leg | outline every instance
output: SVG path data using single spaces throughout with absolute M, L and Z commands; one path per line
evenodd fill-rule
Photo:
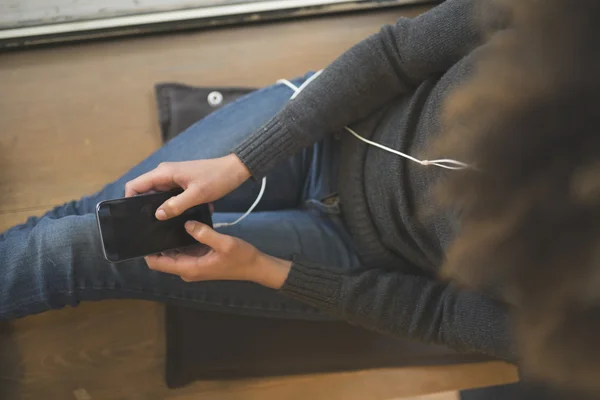
M 186 283 L 177 277 L 149 270 L 142 258 L 116 265 L 105 261 L 102 256 L 99 236 L 94 216 L 88 214 L 81 216 L 69 216 L 58 219 L 43 218 L 32 228 L 11 231 L 0 240 L 0 266 L 3 278 L 0 282 L 0 319 L 11 319 L 70 305 L 74 306 L 82 301 L 124 298 L 152 300 L 197 307 L 204 309 L 276 317 L 321 319 L 326 318 L 313 309 L 281 296 L 275 291 L 254 284 L 242 282 L 212 282 Z M 268 254 L 289 259 L 294 254 L 301 254 L 315 261 L 345 269 L 356 268 L 359 263 L 339 216 L 312 209 L 262 212 L 252 214 L 240 225 L 224 228 L 223 232 L 243 238 Z M 215 221 L 232 218 L 237 215 L 215 214 Z
M 292 91 L 284 85 L 274 85 L 254 92 L 246 96 L 201 120 L 179 135 L 117 180 L 107 185 L 98 193 L 67 203 L 48 212 L 42 217 L 59 218 L 69 215 L 82 215 L 94 212 L 96 204 L 102 200 L 124 196 L 124 185 L 128 181 L 155 168 L 159 163 L 167 161 L 182 161 L 223 156 L 277 113 L 290 98 Z M 293 208 L 298 205 L 303 193 L 304 181 L 311 161 L 312 149 L 300 153 L 272 172 L 268 177 L 270 183 L 260 206 L 262 210 Z M 226 211 L 242 211 L 250 205 L 258 193 L 261 184 L 257 182 L 247 182 L 228 198 L 217 203 L 217 210 Z M 32 216 L 24 225 L 33 227 L 41 218 Z M 295 85 L 300 85 L 309 75 L 295 80 Z M 22 229 L 23 225 L 15 228 Z
M 301 318 L 325 318 L 316 311 L 297 302 L 283 298 L 274 291 L 251 284 L 239 282 L 209 282 L 193 284 L 185 283 L 177 277 L 150 271 L 141 259 L 117 265 L 109 263 L 103 259 L 94 214 L 85 213 L 101 199 L 121 196 L 124 184 L 131 177 L 127 175 L 109 186 L 101 193 L 52 211 L 44 217 L 0 235 L 0 315 L 0 319 L 14 318 L 68 305 L 75 305 L 82 301 L 115 298 L 134 298 L 177 303 L 214 310 L 242 312 L 258 315 Z M 335 192 L 337 144 L 334 140 L 327 140 L 315 146 L 276 171 L 268 186 L 271 192 L 261 203 L 264 209 L 281 209 L 276 211 L 254 213 L 240 225 L 224 228 L 223 232 L 243 238 L 269 254 L 289 259 L 292 254 L 302 254 L 318 262 L 343 268 L 354 268 L 359 264 L 338 214 L 336 201 L 324 203 L 319 201 Z M 161 161 L 173 161 L 168 154 L 160 156 L 177 138 L 146 162 L 156 157 L 148 171 Z M 231 221 L 239 215 L 234 213 L 218 213 L 214 215 L 215 222 Z M 236 201 L 229 203 L 225 201 L 218 206 L 218 210 L 229 211 L 239 207 Z M 199 135 L 209 127 L 210 117 L 196 125 Z M 244 210 L 255 197 L 240 195 Z M 132 177 L 144 172 L 144 166 L 139 166 L 129 173 Z M 200 156 L 215 157 L 225 153 L 209 153 L 203 149 Z M 213 127 L 227 129 L 227 120 Z M 184 147 L 189 148 L 188 139 L 181 139 Z M 223 146 L 220 151 L 227 152 L 230 147 Z M 193 129 L 183 134 L 190 136 Z

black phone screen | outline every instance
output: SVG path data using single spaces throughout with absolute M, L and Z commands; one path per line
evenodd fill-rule
M 181 189 L 173 191 L 141 195 L 127 198 L 103 201 L 97 205 L 97 218 L 106 258 L 112 262 L 117 262 L 198 244 L 187 232 L 184 227 L 185 221 L 194 220 L 212 226 L 212 219 L 208 205 L 204 204 L 190 208 L 181 215 L 165 221 L 155 219 L 155 213 L 159 206 L 171 197 L 181 193 Z

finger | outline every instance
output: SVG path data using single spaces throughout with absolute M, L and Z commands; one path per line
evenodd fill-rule
M 197 245 L 187 247 L 181 251 L 179 252 L 181 253 L 192 256 L 197 257 L 202 257 L 208 254 L 211 250 L 211 248 L 203 244 L 198 243 Z
M 125 192 L 126 198 L 140 194 L 146 193 L 152 190 L 165 191 L 174 188 L 178 186 L 174 178 L 174 167 L 170 166 L 161 166 L 130 181 L 125 186 Z
M 173 256 L 151 255 L 145 257 L 148 267 L 153 270 L 181 276 L 189 274 L 190 269 L 192 269 L 195 262 L 193 257 L 189 257 L 183 259 L 177 255 Z
M 169 199 L 158 208 L 156 212 L 156 218 L 160 220 L 165 220 L 179 215 L 191 207 L 201 204 L 203 200 L 200 194 L 198 187 L 192 184 L 184 191 L 180 194 Z
M 168 251 L 164 251 L 160 253 L 163 256 L 168 257 L 172 257 L 176 256 L 179 252 L 178 250 L 170 250 Z
M 149 267 L 153 270 L 180 276 L 184 281 L 189 282 L 210 279 L 204 268 L 199 267 L 198 257 L 181 253 L 179 253 L 171 257 L 159 256 L 147 256 L 146 259 Z
M 174 259 L 168 256 L 165 256 L 161 254 L 154 255 L 150 255 L 145 257 L 144 258 L 149 268 L 156 271 L 172 274 L 179 275 L 179 271 L 177 267 Z
M 187 232 L 199 242 L 208 246 L 218 252 L 228 252 L 236 241 L 233 237 L 219 233 L 214 230 L 207 225 L 194 221 L 188 221 L 185 225 Z

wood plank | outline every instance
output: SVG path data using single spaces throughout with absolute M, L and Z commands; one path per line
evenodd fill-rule
M 398 400 L 459 400 L 459 393 L 457 392 L 443 392 L 445 393 L 440 393 L 428 395 L 413 397 L 409 398 L 395 399 Z
M 25 223 L 30 216 L 37 216 L 42 215 L 47 210 L 42 207 L 34 207 L 20 211 L 14 211 L 0 212 L 0 234 L 14 225 Z
M 174 395 L 169 396 L 169 400 L 192 400 L 199 397 L 209 398 L 213 400 L 236 400 L 241 398 L 249 400 L 270 399 L 302 400 L 310 398 L 321 399 L 366 400 L 380 400 L 415 396 L 471 387 L 485 386 L 494 382 L 513 382 L 515 378 L 514 371 L 502 363 L 481 364 L 434 367 L 385 369 L 333 374 L 326 374 L 255 380 L 245 382 L 239 381 L 229 385 L 216 386 L 205 384 L 196 384 L 194 394 Z
M 0 336 L 0 353 L 4 359 L 8 351 L 15 362 L 12 366 L 4 365 L 4 370 L 0 370 L 0 385 L 4 390 L 19 394 L 9 399 L 76 399 L 76 393 L 86 393 L 94 399 L 158 399 L 167 392 L 162 378 L 165 346 L 162 325 L 163 306 L 154 303 L 137 301 L 107 301 L 98 303 L 89 303 L 82 307 L 37 315 L 12 322 L 12 334 Z

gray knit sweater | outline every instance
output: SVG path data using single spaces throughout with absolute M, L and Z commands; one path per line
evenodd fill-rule
M 438 168 L 422 166 L 365 144 L 347 134 L 342 140 L 342 157 L 339 181 L 343 217 L 351 233 L 364 269 L 348 273 L 331 266 L 316 265 L 308 260 L 296 259 L 281 292 L 355 324 L 382 332 L 423 341 L 444 344 L 460 351 L 476 352 L 514 361 L 515 353 L 511 338 L 508 307 L 484 294 L 460 289 L 451 283 L 435 280 L 435 273 L 443 261 L 445 248 L 457 230 L 451 215 L 425 219 L 420 211 L 432 204 L 428 190 L 436 179 L 443 179 L 445 172 Z M 493 18 L 483 0 L 449 0 L 415 19 L 401 19 L 353 47 L 335 61 L 294 100 L 290 101 L 279 114 L 233 151 L 258 179 L 277 163 L 298 151 L 349 125 L 362 135 L 393 148 L 417 156 L 440 131 L 440 112 L 446 95 L 471 72 L 479 50 L 484 46 L 484 32 L 502 27 L 499 18 Z

